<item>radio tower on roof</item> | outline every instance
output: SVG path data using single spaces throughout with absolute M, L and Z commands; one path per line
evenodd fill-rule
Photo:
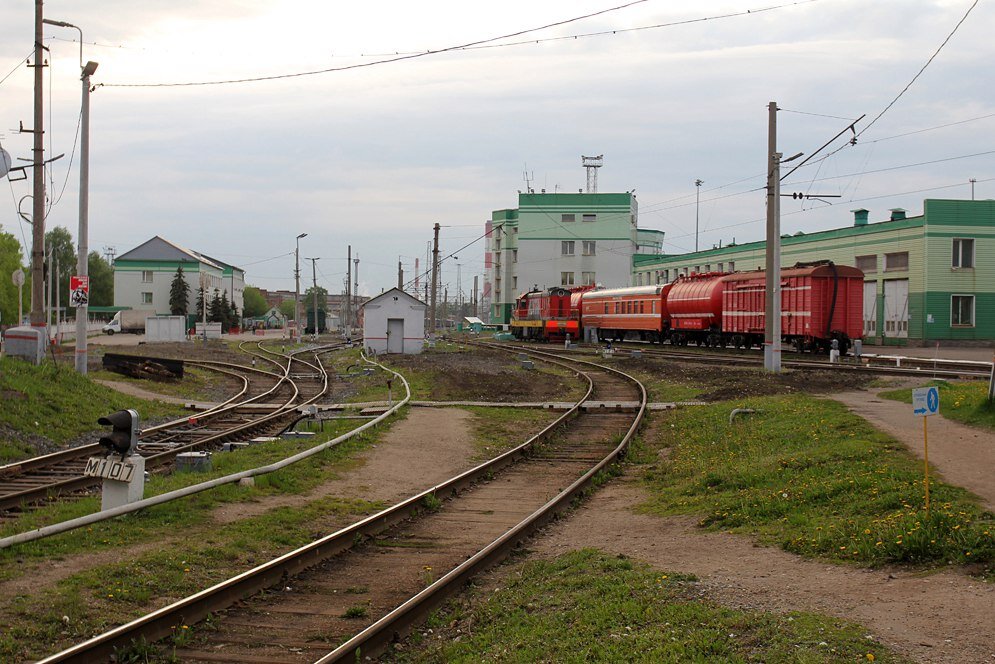
M 586 193 L 597 193 L 597 171 L 603 164 L 603 155 L 591 157 L 582 155 L 582 163 L 587 172 Z

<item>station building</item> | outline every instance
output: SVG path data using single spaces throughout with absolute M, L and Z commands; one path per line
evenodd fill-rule
M 921 215 L 909 216 L 900 208 L 892 209 L 887 220 L 870 223 L 868 209 L 854 209 L 852 225 L 831 230 L 782 236 L 782 268 L 796 263 L 823 260 L 856 267 L 865 272 L 863 326 L 868 342 L 887 345 L 927 345 L 939 341 L 989 345 L 995 338 L 995 201 L 926 199 Z M 694 272 L 763 270 L 766 242 L 758 241 L 679 255 L 633 255 L 632 285 L 663 284 Z
M 482 302 L 493 324 L 509 323 L 515 299 L 532 288 L 568 287 L 599 284 L 609 287 L 625 286 L 631 281 L 634 256 L 652 258 L 662 251 L 663 231 L 638 229 L 638 207 L 635 193 L 518 193 L 518 207 L 494 211 L 486 224 L 485 277 Z
M 196 312 L 197 293 L 201 287 L 202 279 L 209 300 L 215 291 L 227 292 L 229 301 L 233 301 L 241 313 L 244 305 L 244 270 L 219 260 L 182 247 L 160 237 L 156 236 L 137 247 L 117 257 L 114 261 L 114 306 L 154 310 L 159 315 L 170 315 L 169 301 L 171 285 L 178 268 L 182 266 L 185 280 L 190 288 L 188 315 Z

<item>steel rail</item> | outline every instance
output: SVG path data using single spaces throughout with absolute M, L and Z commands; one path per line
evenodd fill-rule
M 311 404 L 326 394 L 328 387 L 328 377 L 318 358 L 319 353 L 338 349 L 338 344 L 309 349 L 300 349 L 299 353 L 314 351 L 318 366 L 303 360 L 297 360 L 317 370 L 322 376 L 322 388 L 319 393 L 299 405 L 294 403 L 300 394 L 294 380 L 289 379 L 289 368 L 295 358 L 288 354 L 288 368 L 283 380 L 288 380 L 295 391 L 292 397 L 269 413 L 246 422 L 174 447 L 170 449 L 146 455 L 146 467 L 151 469 L 169 462 L 181 453 L 197 449 L 214 442 L 219 442 L 240 434 L 245 434 L 266 425 L 295 411 L 298 407 Z M 0 510 L 40 500 L 50 496 L 86 490 L 99 484 L 101 480 L 81 475 L 72 477 L 0 496 Z M 99 444 L 90 444 L 13 464 L 0 468 L 0 479 L 5 473 L 17 476 L 28 470 L 36 470 L 59 463 L 68 463 L 78 459 L 82 459 L 104 450 Z M 170 423 L 169 428 L 175 428 L 183 424 L 190 424 L 192 417 Z M 141 433 L 165 429 L 164 425 L 145 430 Z M 212 417 L 220 415 L 217 411 Z M 264 394 L 270 394 L 274 388 Z
M 343 435 L 277 462 L 260 467 L 225 476 L 141 500 L 130 504 L 17 534 L 0 539 L 0 550 L 22 543 L 33 541 L 143 509 L 197 493 L 226 484 L 237 482 L 242 479 L 270 473 L 307 458 L 352 437 L 357 434 L 376 424 L 410 400 L 410 389 L 404 377 L 374 362 L 369 362 L 392 373 L 400 378 L 405 386 L 406 396 L 404 400 L 378 418 L 370 421 Z
M 42 660 L 39 664 L 54 662 L 90 662 L 106 659 L 139 638 L 150 642 L 170 635 L 177 624 L 191 624 L 298 573 L 354 546 L 358 539 L 373 537 L 384 530 L 424 511 L 427 496 L 455 494 L 493 473 L 529 455 L 536 444 L 552 435 L 563 423 L 577 416 L 581 406 L 593 394 L 594 384 L 590 378 L 561 360 L 549 360 L 573 371 L 586 380 L 589 385 L 585 395 L 569 410 L 524 443 L 496 457 L 379 512 L 297 549 L 174 603 Z M 386 413 L 356 429 L 353 435 L 380 422 L 410 400 L 410 387 L 402 375 L 363 356 L 364 360 L 381 367 L 403 380 L 406 397 Z
M 602 471 L 624 455 L 631 440 L 641 423 L 647 407 L 647 393 L 641 382 L 622 371 L 583 360 L 571 360 L 622 376 L 637 386 L 640 392 L 640 407 L 627 432 L 613 451 L 557 495 L 503 535 L 410 599 L 314 663 L 329 664 L 336 662 L 357 661 L 364 657 L 376 656 L 395 640 L 464 586 L 469 579 L 506 558 L 518 544 L 536 532 L 559 514 L 569 508 L 575 499 L 588 490 Z M 539 351 L 530 351 L 533 355 L 556 357 L 552 354 Z M 506 350 L 511 349 L 493 344 L 479 344 Z M 587 401 L 590 391 L 582 401 Z

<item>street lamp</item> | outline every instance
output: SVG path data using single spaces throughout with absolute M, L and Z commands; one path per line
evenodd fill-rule
M 696 221 L 695 244 L 695 252 L 698 252 L 699 248 L 698 242 L 699 232 L 699 214 L 700 192 L 700 188 L 703 183 L 702 179 L 696 179 L 694 183 L 696 187 Z
M 308 233 L 300 233 L 296 238 L 295 261 L 295 305 L 294 314 L 296 335 L 300 340 L 300 321 L 299 310 L 300 288 L 299 248 L 299 243 L 300 239 L 306 237 Z
M 88 282 L 88 188 L 89 166 L 89 118 L 91 85 L 90 78 L 96 71 L 98 63 L 89 60 L 84 66 L 82 59 L 83 34 L 81 28 L 70 23 L 43 18 L 43 23 L 55 26 L 76 29 L 79 33 L 82 92 L 80 125 L 81 129 L 79 203 L 77 268 L 76 273 L 82 283 Z M 75 367 L 78 373 L 86 374 L 88 361 L 87 337 L 88 297 L 83 301 L 74 302 L 76 311 L 75 340 Z M 85 290 L 89 292 L 88 283 Z

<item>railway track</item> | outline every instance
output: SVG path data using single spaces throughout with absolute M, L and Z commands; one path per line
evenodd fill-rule
M 42 662 L 89 662 L 107 659 L 117 648 L 129 648 L 129 644 L 155 641 L 211 616 L 210 626 L 196 630 L 196 638 L 175 649 L 174 656 L 184 662 L 238 662 L 349 661 L 375 655 L 455 592 L 475 574 L 501 560 L 524 539 L 563 510 L 592 485 L 599 473 L 623 455 L 646 410 L 646 391 L 637 380 L 617 370 L 576 359 L 565 360 L 540 351 L 528 351 L 534 357 L 572 369 L 588 384 L 587 393 L 561 418 L 518 447 L 389 508 L 308 545 L 46 659 Z M 359 600 L 364 604 L 361 612 L 354 609 Z M 627 408 L 615 406 L 622 403 L 639 405 Z
M 786 368 L 852 372 L 897 376 L 954 379 L 988 379 L 991 373 L 991 364 L 978 362 L 945 360 L 935 361 L 931 359 L 904 357 L 896 364 L 896 358 L 890 357 L 865 356 L 860 364 L 852 363 L 852 356 L 847 356 L 839 363 L 831 363 L 826 360 L 806 359 L 786 357 L 782 361 L 782 366 Z M 667 347 L 653 346 L 646 344 L 623 342 L 613 344 L 614 351 L 623 356 L 637 350 L 642 355 L 674 360 L 711 364 L 763 367 L 763 358 L 760 354 L 722 351 L 698 352 L 683 350 L 671 350 Z M 577 352 L 598 352 L 601 347 L 584 344 L 577 346 Z M 570 352 L 562 348 L 553 350 L 554 346 L 548 345 L 544 348 L 559 355 Z M 543 348 L 536 345 L 524 345 L 528 348 Z
M 286 354 L 269 349 L 256 342 L 257 351 L 247 350 L 244 341 L 240 348 L 274 367 L 271 371 L 231 363 L 199 361 L 189 363 L 243 380 L 242 388 L 231 398 L 207 411 L 141 430 L 137 452 L 146 459 L 146 469 L 168 466 L 180 453 L 220 446 L 222 442 L 279 433 L 293 421 L 300 407 L 315 402 L 328 391 L 328 376 L 318 357 L 321 353 L 336 349 L 338 345 L 309 348 Z M 84 476 L 83 471 L 88 458 L 107 452 L 100 444 L 89 444 L 0 466 L 0 515 L 9 518 L 31 506 L 43 503 L 54 498 L 85 495 L 101 483 L 100 479 Z M 249 375 L 263 383 L 255 396 L 247 397 L 250 387 Z M 250 409 L 244 407 L 272 399 L 272 409 Z M 314 354 L 313 362 L 296 355 Z

